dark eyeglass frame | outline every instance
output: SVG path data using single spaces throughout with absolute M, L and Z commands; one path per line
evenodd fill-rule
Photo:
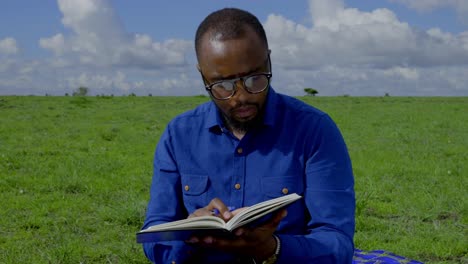
M 235 78 L 229 79 L 220 80 L 210 84 L 206 84 L 208 82 L 203 74 L 200 69 L 200 73 L 205 84 L 205 88 L 211 95 L 214 98 L 218 100 L 227 100 L 234 96 L 237 90 L 237 84 L 236 86 L 237 81 L 241 80 L 243 88 L 249 93 L 252 94 L 256 94 L 260 93 L 264 91 L 269 87 L 272 75 L 271 62 L 270 55 L 270 51 L 269 51 L 267 56 L 269 72 L 262 72 L 250 74 L 249 75 Z M 256 76 L 265 76 L 267 79 L 267 85 L 262 89 L 258 91 L 250 91 L 247 87 L 245 83 L 246 79 L 247 79 Z M 223 82 L 230 82 L 233 86 L 232 91 L 230 96 L 219 98 L 214 95 L 212 91 L 212 87 Z

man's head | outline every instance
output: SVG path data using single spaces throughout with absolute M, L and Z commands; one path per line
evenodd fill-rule
M 249 27 L 256 32 L 257 35 L 262 41 L 267 49 L 268 47 L 268 41 L 263 26 L 255 16 L 248 12 L 237 8 L 226 8 L 219 10 L 212 13 L 205 18 L 199 26 L 196 32 L 195 41 L 195 46 L 197 57 L 199 60 L 201 38 L 208 32 L 210 38 L 220 37 L 223 40 L 237 39 L 241 37 L 245 34 L 245 26 Z
M 271 69 L 270 65 L 268 45 L 265 32 L 261 24 L 256 17 L 245 11 L 232 8 L 226 8 L 210 14 L 200 25 L 196 33 L 195 46 L 199 70 L 214 102 L 222 113 L 228 126 L 239 131 L 245 131 L 250 127 L 257 124 L 261 119 L 268 89 Z M 236 78 L 241 78 L 235 82 L 231 80 Z M 221 86 L 228 89 L 219 89 Z

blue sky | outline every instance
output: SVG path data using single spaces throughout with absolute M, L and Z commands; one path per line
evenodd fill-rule
M 47 94 L 60 95 L 71 93 L 79 86 L 89 87 L 91 94 L 192 95 L 206 93 L 195 67 L 196 63 L 193 48 L 193 37 L 199 23 L 209 12 L 225 7 L 243 8 L 258 16 L 265 27 L 272 51 L 273 77 L 272 85 L 277 91 L 291 95 L 302 95 L 304 87 L 314 87 L 322 95 L 380 96 L 386 93 L 398 96 L 468 96 L 468 1 L 460 0 L 311 0 L 307 1 L 261 0 L 224 1 L 220 0 L 173 1 L 147 0 L 134 1 L 122 0 L 2 0 L 0 11 L 0 94 L 7 95 Z

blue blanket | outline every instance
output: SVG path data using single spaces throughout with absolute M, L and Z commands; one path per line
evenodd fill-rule
M 366 251 L 358 249 L 355 249 L 353 260 L 353 264 L 364 264 L 362 263 L 371 264 L 397 264 L 401 263 L 414 264 L 422 264 L 423 262 L 418 261 L 409 259 L 384 250 L 380 250 Z

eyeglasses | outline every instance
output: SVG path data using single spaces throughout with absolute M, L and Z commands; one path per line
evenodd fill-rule
M 269 86 L 272 75 L 271 70 L 271 62 L 269 54 L 267 58 L 270 72 L 256 73 L 246 76 L 231 79 L 223 80 L 218 81 L 207 85 L 205 85 L 205 89 L 209 91 L 212 96 L 216 99 L 221 100 L 226 100 L 232 97 L 235 93 L 237 89 L 236 83 L 241 80 L 244 88 L 248 93 L 254 94 L 261 93 Z M 205 83 L 207 83 L 206 79 L 200 71 L 200 72 Z

